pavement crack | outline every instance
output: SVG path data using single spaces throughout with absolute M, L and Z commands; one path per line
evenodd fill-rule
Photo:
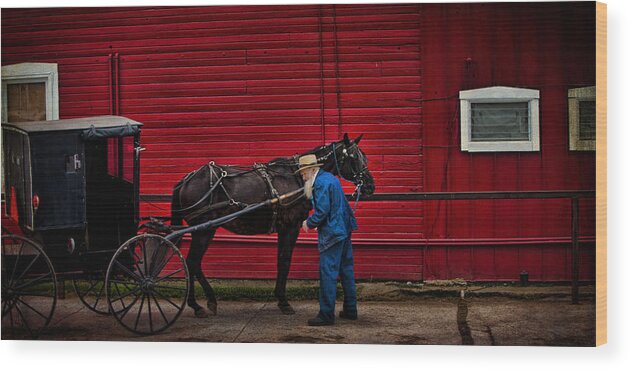
M 486 333 L 488 334 L 490 341 L 491 345 L 494 346 L 496 345 L 496 341 L 493 334 L 491 329 L 490 326 L 486 325 Z
M 469 326 L 467 321 L 468 309 L 468 304 L 463 296 L 463 290 L 462 294 L 459 299 L 457 307 L 457 323 L 459 332 L 462 340 L 462 344 L 467 345 L 474 345 L 474 341 L 472 337 L 471 330 Z
M 266 306 L 267 303 L 264 303 L 259 309 L 255 311 L 255 312 L 250 318 L 243 326 L 234 339 L 233 337 L 232 343 L 236 342 L 237 338 L 238 339 L 245 329 L 245 328 L 249 326 L 249 325 L 258 315 Z

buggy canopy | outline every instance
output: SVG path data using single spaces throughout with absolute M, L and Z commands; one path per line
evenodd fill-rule
M 122 116 L 98 116 L 93 117 L 69 119 L 46 121 L 39 121 L 12 123 L 3 124 L 3 126 L 10 127 L 29 133 L 49 132 L 60 131 L 80 131 L 81 135 L 84 140 L 91 140 L 112 137 L 132 136 L 138 133 L 142 124 L 138 122 Z

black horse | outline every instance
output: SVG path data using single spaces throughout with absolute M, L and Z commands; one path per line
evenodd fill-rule
M 173 226 L 181 225 L 184 218 L 192 226 L 230 214 L 242 209 L 248 205 L 258 203 L 300 189 L 303 185 L 303 181 L 297 172 L 299 155 L 286 158 L 279 158 L 265 164 L 255 164 L 251 167 L 227 166 L 220 166 L 212 162 L 186 175 L 174 188 L 172 199 L 172 215 L 171 222 Z M 278 232 L 277 276 L 274 294 L 278 301 L 278 306 L 284 314 L 296 313 L 286 299 L 286 284 L 291 264 L 292 254 L 302 223 L 308 216 L 311 205 L 302 192 L 274 206 L 265 207 L 235 219 L 220 226 L 236 234 L 248 235 Z M 354 183 L 362 194 L 369 195 L 374 192 L 373 178 L 367 167 L 367 157 L 358 146 L 361 136 L 351 142 L 346 133 L 343 140 L 318 147 L 304 154 L 315 154 L 325 170 Z M 186 261 L 191 274 L 188 305 L 194 309 L 196 317 L 206 317 L 207 313 L 196 301 L 194 293 L 194 277 L 199 281 L 207 298 L 207 306 L 212 314 L 216 314 L 217 304 L 214 292 L 204 275 L 201 268 L 202 258 L 217 229 L 192 232 L 192 240 Z

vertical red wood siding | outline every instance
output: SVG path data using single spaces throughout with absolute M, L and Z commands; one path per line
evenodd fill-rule
M 2 65 L 24 62 L 55 62 L 59 68 L 60 114 L 62 118 L 108 114 L 113 110 L 144 123 L 141 194 L 167 194 L 184 174 L 212 160 L 222 164 L 247 165 L 297 153 L 339 138 L 346 132 L 353 137 L 365 133 L 361 146 L 367 152 L 379 192 L 527 190 L 573 190 L 594 188 L 594 153 L 568 153 L 566 88 L 594 85 L 594 6 L 570 4 L 389 4 L 381 5 L 332 5 L 17 9 L 2 10 Z M 566 280 L 570 278 L 569 229 L 569 201 L 525 201 L 407 202 L 362 202 L 357 212 L 361 229 L 354 235 L 357 278 L 417 280 L 460 277 L 479 280 L 513 280 L 526 268 L 532 280 Z M 470 154 L 459 151 L 459 121 L 456 96 L 459 90 L 495 85 L 515 86 L 541 89 L 541 153 Z M 241 237 L 220 231 L 203 262 L 209 277 L 275 277 L 275 240 L 274 236 Z M 302 235 L 295 253 L 291 278 L 317 278 L 317 256 L 313 234 Z M 591 201 L 582 201 L 582 236 L 594 235 L 594 207 Z M 591 245 L 583 247 L 583 278 L 593 279 Z M 143 203 L 142 214 L 168 214 L 169 203 Z

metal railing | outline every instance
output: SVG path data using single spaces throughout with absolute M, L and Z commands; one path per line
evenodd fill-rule
M 538 199 L 571 199 L 571 232 L 572 254 L 572 304 L 579 304 L 579 199 L 586 198 L 594 198 L 596 194 L 594 190 L 580 190 L 578 191 L 507 191 L 485 192 L 423 192 L 401 193 L 390 193 L 374 194 L 370 196 L 362 196 L 359 201 L 428 201 L 447 200 L 451 201 L 464 200 L 493 200 Z M 170 202 L 171 198 L 170 195 L 158 194 L 146 194 L 141 196 L 141 200 L 149 202 Z M 352 195 L 345 195 L 349 200 L 353 200 Z
M 376 194 L 370 197 L 364 197 L 360 201 L 417 201 L 440 200 L 488 200 L 511 199 L 571 199 L 571 232 L 572 254 L 572 304 L 579 304 L 579 199 L 584 198 L 594 198 L 596 194 L 594 190 L 583 190 L 581 191 L 524 191 L 510 192 L 506 191 L 498 192 L 428 192 Z

